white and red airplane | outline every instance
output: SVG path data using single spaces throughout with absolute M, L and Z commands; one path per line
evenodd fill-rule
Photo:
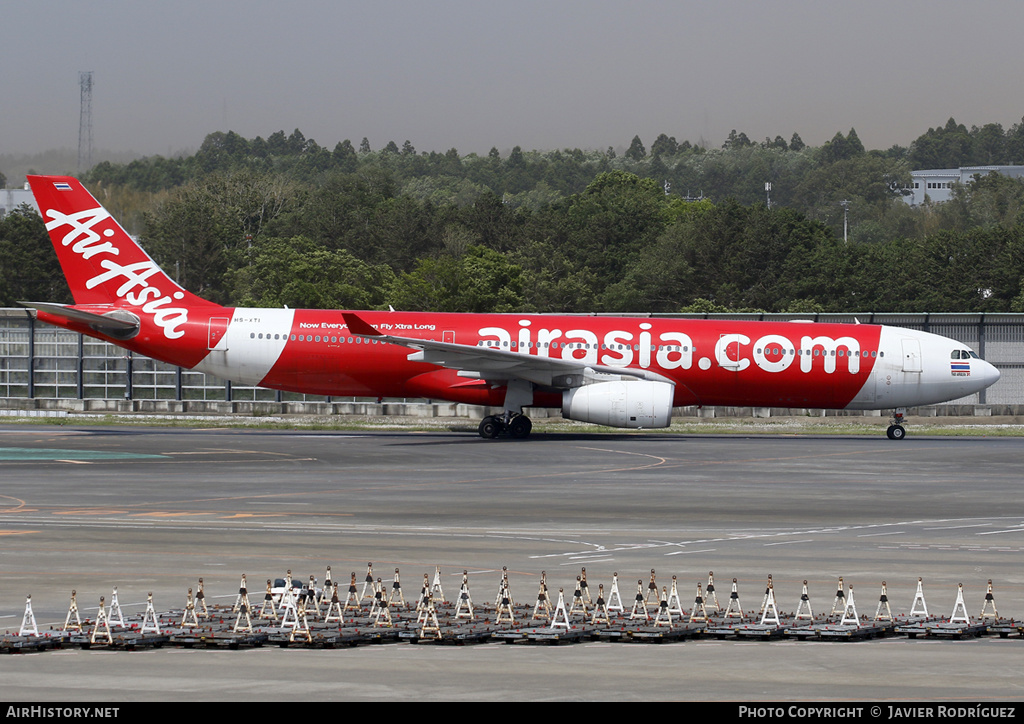
M 479 426 L 480 436 L 526 438 L 533 426 L 522 410 L 529 406 L 561 408 L 565 418 L 623 428 L 668 427 L 673 407 L 690 405 L 895 410 L 888 437 L 902 439 L 905 408 L 962 398 L 987 388 L 999 379 L 999 371 L 960 342 L 929 333 L 871 324 L 710 320 L 534 314 L 487 314 L 275 309 L 224 307 L 194 296 L 170 279 L 75 178 L 31 175 L 29 181 L 75 301 L 73 305 L 28 301 L 40 320 L 110 342 L 146 356 L 244 384 L 317 395 L 427 398 L 504 408 L 504 414 L 486 417 Z

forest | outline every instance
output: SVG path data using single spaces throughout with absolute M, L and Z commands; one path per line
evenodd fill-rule
M 183 287 L 214 301 L 229 305 L 496 312 L 1024 312 L 1024 182 L 991 173 L 954 188 L 952 201 L 909 206 L 903 199 L 913 169 L 1024 163 L 1024 121 L 1004 130 L 998 123 L 968 128 L 952 119 L 903 146 L 867 151 L 853 128 L 814 148 L 795 134 L 757 142 L 734 130 L 718 149 L 660 135 L 647 146 L 635 136 L 624 152 L 571 149 L 478 154 L 418 152 L 408 140 L 373 149 L 368 139 L 324 148 L 297 130 L 248 139 L 230 131 L 210 133 L 194 154 L 98 164 L 82 177 L 89 189 Z M 21 300 L 71 302 L 39 215 L 25 207 L 0 219 L 0 307 Z

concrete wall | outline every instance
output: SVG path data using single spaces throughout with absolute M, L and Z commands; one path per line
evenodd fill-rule
M 460 418 L 477 421 L 486 415 L 498 413 L 499 409 L 452 403 L 404 402 L 302 402 L 202 401 L 98 399 L 8 398 L 0 400 L 0 416 L 44 416 L 48 413 L 71 414 L 77 413 L 112 414 L 203 415 L 261 417 L 292 416 L 438 418 Z M 700 408 L 690 406 L 673 409 L 673 418 L 767 418 L 783 416 L 820 417 L 878 417 L 889 415 L 883 411 L 852 411 L 797 408 L 717 407 Z M 1024 405 L 1008 405 L 944 404 L 908 409 L 908 415 L 928 417 L 962 416 L 973 417 L 1014 416 L 1024 415 Z M 532 419 L 561 418 L 560 410 L 548 408 L 527 408 L 526 412 Z

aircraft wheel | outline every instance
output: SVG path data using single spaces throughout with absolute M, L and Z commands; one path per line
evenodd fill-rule
M 529 436 L 532 429 L 532 423 L 530 419 L 523 415 L 518 415 L 511 420 L 508 427 L 510 435 L 516 439 L 523 439 Z
M 892 440 L 901 440 L 905 438 L 906 434 L 905 428 L 899 425 L 891 425 L 887 430 L 887 437 Z
M 487 439 L 494 439 L 498 437 L 502 430 L 503 426 L 500 420 L 493 416 L 486 416 L 481 422 L 477 431 L 481 437 Z

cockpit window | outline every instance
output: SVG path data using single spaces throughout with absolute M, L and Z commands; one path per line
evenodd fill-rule
M 953 350 L 951 354 L 951 359 L 981 359 L 976 353 L 971 350 Z

